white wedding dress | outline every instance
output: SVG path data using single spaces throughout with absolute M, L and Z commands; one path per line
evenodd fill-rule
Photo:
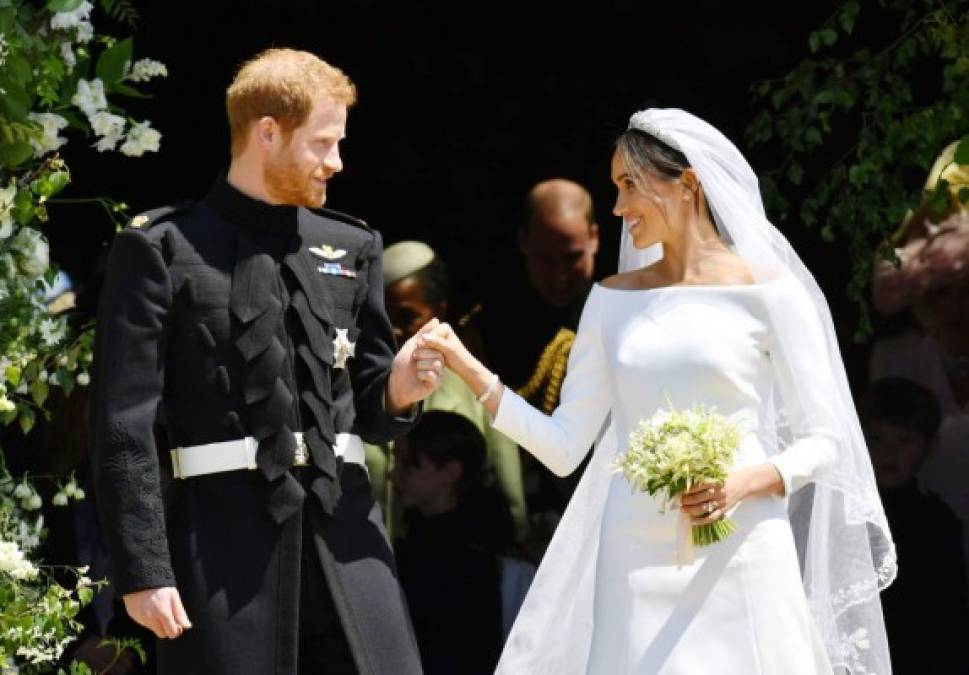
M 824 464 L 833 461 L 832 431 L 807 415 L 795 392 L 811 391 L 812 398 L 828 396 L 826 369 L 819 368 L 811 345 L 821 339 L 813 322 L 805 322 L 804 349 L 781 351 L 773 340 L 772 323 L 779 316 L 796 321 L 814 310 L 790 278 L 749 285 L 719 286 L 680 286 L 628 291 L 595 285 L 586 304 L 570 360 L 559 408 L 548 417 L 505 389 L 494 425 L 557 473 L 565 475 L 577 467 L 610 415 L 614 438 L 607 455 L 591 461 L 584 479 L 564 520 L 576 532 L 592 533 L 590 541 L 554 542 L 542 566 L 573 565 L 580 570 L 582 556 L 593 556 L 590 572 L 527 599 L 497 672 L 510 675 L 585 673 L 596 675 L 692 675 L 709 672 L 721 675 L 816 675 L 833 671 L 807 602 L 784 497 L 760 497 L 742 501 L 730 514 L 738 530 L 723 542 L 696 549 L 693 563 L 677 565 L 677 550 L 689 545 L 685 517 L 680 511 L 659 512 L 660 504 L 646 493 L 634 493 L 624 478 L 608 467 L 636 424 L 670 402 L 679 409 L 703 403 L 739 424 L 744 433 L 736 467 L 772 461 L 781 473 L 788 495 L 804 485 Z M 776 387 L 784 401 L 795 441 L 780 453 L 760 428 Z M 561 658 L 532 653 L 558 641 L 565 641 Z M 554 636 L 556 624 L 574 628 Z M 574 524 L 583 518 L 595 524 L 588 527 Z

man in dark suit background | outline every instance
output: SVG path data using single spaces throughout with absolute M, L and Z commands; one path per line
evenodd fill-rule
M 110 550 L 113 581 L 131 617 L 159 636 L 158 661 L 162 673 L 420 673 L 420 662 L 397 581 L 394 561 L 368 483 L 360 437 L 377 444 L 406 432 L 418 418 L 419 402 L 438 386 L 442 360 L 413 361 L 413 340 L 397 353 L 383 301 L 381 236 L 361 221 L 323 208 L 329 179 L 343 168 L 338 149 L 356 90 L 345 74 L 308 52 L 269 50 L 243 65 L 226 94 L 233 149 L 230 169 L 200 202 L 141 215 L 114 242 L 99 313 L 92 412 L 93 458 L 98 502 Z

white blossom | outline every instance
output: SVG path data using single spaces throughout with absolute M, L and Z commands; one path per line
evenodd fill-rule
M 23 274 L 32 278 L 41 276 L 49 268 L 49 245 L 40 231 L 29 227 L 24 227 L 14 236 L 10 243 L 11 249 L 18 254 L 18 267 Z
M 105 95 L 103 82 L 98 78 L 89 81 L 82 79 L 78 80 L 76 92 L 70 101 L 85 113 L 89 118 L 99 111 L 104 110 L 107 106 L 107 101 Z
M 59 48 L 62 60 L 72 70 L 76 65 L 76 59 L 71 42 L 65 41 L 60 43 Z
M 76 38 L 78 42 L 85 43 L 90 42 L 94 35 L 93 25 L 88 21 L 82 21 L 77 26 Z
M 41 497 L 35 493 L 21 501 L 21 507 L 25 510 L 37 510 L 41 508 L 43 503 Z
M 134 82 L 144 82 L 149 80 L 154 77 L 168 77 L 167 67 L 163 63 L 150 59 L 146 58 L 132 63 L 124 79 Z
M 24 499 L 29 497 L 34 493 L 30 487 L 27 483 L 21 483 L 17 485 L 12 496 L 16 499 Z
M 68 30 L 79 27 L 83 23 L 88 22 L 93 6 L 90 2 L 84 1 L 78 7 L 73 10 L 54 13 L 50 22 L 50 27 L 55 30 Z
M 0 413 L 10 412 L 16 409 L 16 405 L 5 397 L 0 397 Z
M 78 374 L 76 380 L 78 385 L 82 387 L 88 386 L 90 383 L 90 378 L 89 373 L 83 372 Z
M 146 120 L 132 125 L 127 135 L 127 139 L 120 149 L 122 153 L 128 156 L 137 157 L 142 155 L 146 152 L 158 152 L 160 145 L 161 133 L 150 127 L 150 122 Z
M 58 135 L 61 130 L 67 127 L 68 121 L 61 116 L 53 113 L 38 113 L 32 112 L 27 116 L 42 127 L 42 139 L 31 138 L 30 143 L 34 150 L 34 157 L 39 158 L 59 148 L 66 143 L 67 139 Z
M 57 365 L 64 367 L 68 364 L 68 359 L 66 355 L 62 354 L 57 359 Z
M 8 238 L 12 234 L 14 221 L 13 222 L 12 210 L 17 192 L 17 187 L 15 181 L 11 180 L 7 186 L 0 191 L 0 240 Z
M 65 334 L 65 322 L 51 317 L 46 317 L 41 323 L 39 327 L 41 338 L 45 347 L 52 347 L 62 340 Z M 42 381 L 46 381 L 46 371 L 44 371 L 41 377 Z
M 51 502 L 54 506 L 67 506 L 68 502 L 68 496 L 63 492 L 58 492 L 52 497 Z
M 81 500 L 85 499 L 86 495 L 85 491 L 81 488 L 77 487 L 75 491 L 74 496 L 74 500 Z
M 49 373 L 46 369 L 42 369 L 38 375 L 38 379 L 42 382 L 48 382 L 49 378 Z
M 25 559 L 23 553 L 19 548 L 15 542 L 0 541 L 0 571 L 8 574 L 15 579 L 20 580 L 30 580 L 36 578 L 38 570 L 30 561 Z
M 124 133 L 125 120 L 123 117 L 110 113 L 106 109 L 95 113 L 89 116 L 89 121 L 94 132 L 99 138 L 95 146 L 99 152 L 114 150 L 123 137 Z

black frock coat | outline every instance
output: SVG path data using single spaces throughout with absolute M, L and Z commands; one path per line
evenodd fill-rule
M 315 611 L 299 604 L 302 531 L 308 526 L 359 672 L 377 675 L 420 674 L 420 663 L 387 538 L 364 471 L 335 457 L 332 446 L 336 433 L 354 431 L 371 443 L 385 442 L 409 429 L 417 417 L 395 418 L 384 411 L 384 392 L 396 346 L 383 303 L 381 236 L 360 221 L 330 211 L 271 205 L 250 198 L 220 179 L 206 198 L 193 205 L 158 210 L 136 219 L 114 241 L 97 325 L 92 407 L 93 458 L 96 490 L 118 594 L 162 586 L 177 586 L 193 627 L 176 640 L 159 640 L 159 672 L 177 674 L 296 673 L 300 613 Z M 257 468 L 172 480 L 169 449 L 248 437 L 258 439 Z M 333 355 L 338 327 L 356 344 L 355 354 L 342 369 Z M 312 466 L 292 469 L 295 430 L 304 431 Z

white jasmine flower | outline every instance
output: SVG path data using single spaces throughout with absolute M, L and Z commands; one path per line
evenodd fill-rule
M 58 135 L 61 130 L 67 127 L 68 121 L 61 116 L 53 113 L 38 113 L 32 112 L 27 116 L 42 127 L 43 136 L 39 139 L 31 138 L 30 143 L 34 150 L 34 157 L 39 158 L 59 148 L 66 143 L 67 139 Z
M 78 42 L 85 43 L 90 42 L 94 35 L 93 25 L 88 21 L 82 21 L 77 25 L 76 38 Z
M 89 121 L 95 134 L 100 137 L 94 147 L 100 152 L 115 150 L 118 143 L 122 140 L 124 133 L 125 119 L 122 117 L 103 110 L 95 113 L 89 117 Z
M 88 386 L 90 382 L 90 378 L 89 374 L 85 372 L 81 372 L 76 379 L 78 385 L 82 387 Z
M 68 360 L 67 356 L 62 354 L 58 357 L 57 361 L 57 365 L 63 367 L 67 366 Z
M 30 580 L 36 578 L 38 570 L 30 561 L 25 559 L 23 553 L 19 548 L 15 542 L 0 541 L 0 572 L 5 572 L 15 579 L 20 580 Z
M 107 108 L 107 102 L 104 91 L 104 83 L 98 77 L 90 81 L 82 79 L 78 81 L 76 92 L 70 101 L 85 113 L 89 118 L 96 113 Z
M 38 375 L 38 379 L 42 382 L 46 383 L 49 379 L 49 373 L 46 369 L 42 369 Z
M 25 483 L 21 483 L 17 485 L 12 496 L 16 499 L 23 499 L 27 498 L 31 496 L 33 492 L 29 485 Z
M 35 493 L 28 498 L 22 502 L 22 507 L 26 510 L 37 510 L 41 508 L 43 503 L 41 497 Z
M 124 79 L 135 82 L 144 82 L 149 80 L 154 77 L 168 77 L 167 67 L 161 62 L 146 58 L 135 62 L 131 66 Z
M 85 491 L 81 488 L 75 488 L 74 497 L 75 500 L 81 500 L 85 499 L 86 495 Z
M 62 492 L 58 492 L 52 497 L 51 502 L 54 506 L 67 506 L 68 502 L 68 496 Z
M 50 27 L 55 30 L 67 30 L 78 27 L 81 23 L 88 22 L 93 6 L 90 2 L 84 1 L 78 7 L 73 10 L 64 12 L 58 12 L 53 15 L 50 22 Z
M 51 347 L 57 344 L 65 335 L 65 323 L 52 317 L 47 317 L 40 323 L 39 330 L 44 347 Z M 41 381 L 46 381 L 46 371 L 42 371 L 40 376 Z
M 11 180 L 7 186 L 0 191 L 0 240 L 8 238 L 12 234 L 14 221 L 11 213 L 17 192 L 17 187 L 15 181 Z
M 0 412 L 4 413 L 6 412 L 10 412 L 16 409 L 16 405 L 4 396 L 5 397 L 0 397 Z
M 41 276 L 49 267 L 49 246 L 41 232 L 29 227 L 23 227 L 13 238 L 10 245 L 12 250 L 19 254 L 18 267 L 23 274 L 32 278 Z
M 73 69 L 76 65 L 76 59 L 71 42 L 65 41 L 60 43 L 59 47 L 60 53 L 62 59 L 69 69 Z
M 120 149 L 122 153 L 128 156 L 137 157 L 142 155 L 146 152 L 158 152 L 160 145 L 161 133 L 156 130 L 151 128 L 149 120 L 142 122 L 133 124 L 129 131 L 125 142 Z

